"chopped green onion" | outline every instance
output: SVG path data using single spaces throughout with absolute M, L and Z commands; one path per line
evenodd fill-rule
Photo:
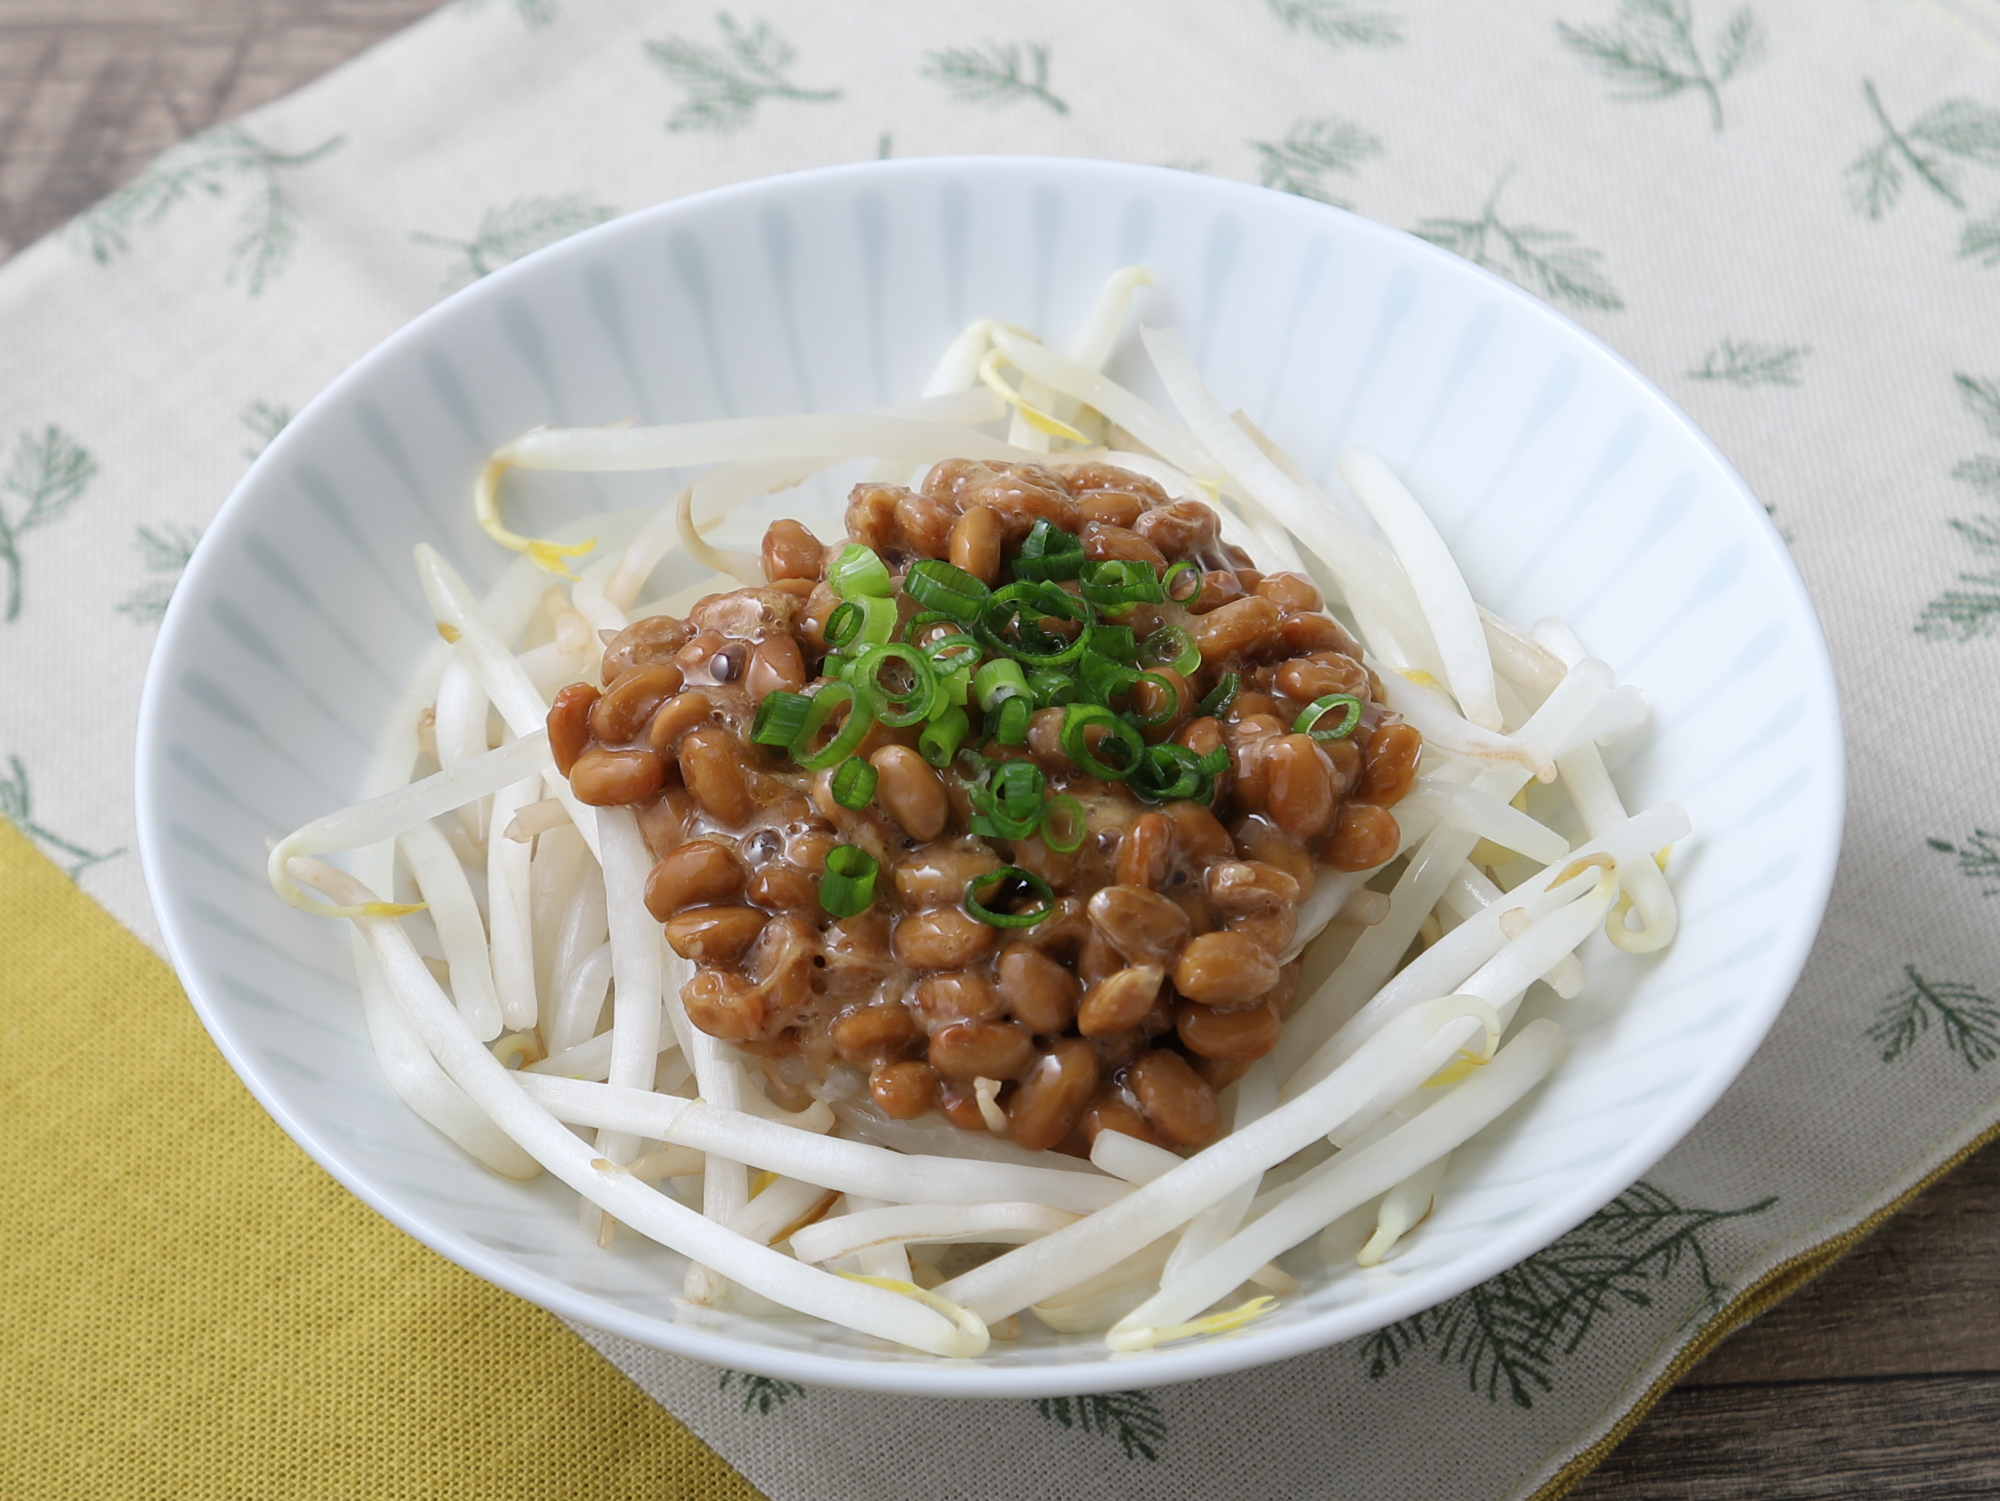
M 807 695 L 775 689 L 758 704 L 750 737 L 754 744 L 788 748 L 796 741 L 809 713 L 812 699 Z
M 1075 704 L 1066 709 L 1060 740 L 1065 753 L 1086 773 L 1106 781 L 1120 780 L 1139 765 L 1146 752 L 1146 747 L 1137 730 L 1106 708 L 1096 704 Z M 1119 768 L 1111 767 L 1093 752 L 1086 737 L 1087 728 L 1095 724 L 1103 724 L 1106 733 L 1099 745 L 1115 740 L 1125 752 L 1125 765 Z
M 895 642 L 869 646 L 843 673 L 848 681 L 873 691 L 885 706 L 877 709 L 879 721 L 892 728 L 907 726 L 929 717 L 936 690 L 936 676 L 929 662 L 912 647 Z M 901 661 L 908 667 L 912 679 L 909 687 L 895 692 L 880 681 L 880 670 L 892 661 Z
M 858 640 L 851 644 L 856 647 L 887 643 L 893 639 L 897 629 L 899 615 L 894 599 L 882 596 L 864 596 L 855 601 L 862 613 L 862 624 Z
M 820 905 L 838 920 L 855 916 L 872 906 L 877 868 L 874 858 L 855 846 L 842 844 L 829 851 L 819 889 Z
M 1142 559 L 1105 559 L 1088 563 L 1080 575 L 1082 596 L 1102 610 L 1115 613 L 1140 603 L 1161 603 L 1164 597 L 1152 565 Z
M 1072 795 L 1062 793 L 1048 802 L 1039 833 L 1044 844 L 1055 853 L 1072 853 L 1080 847 L 1087 833 L 1086 818 L 1081 803 Z
M 951 671 L 939 673 L 937 679 L 937 692 L 933 700 L 931 718 L 937 718 L 951 705 L 963 705 L 969 701 L 972 675 L 969 667 L 961 666 Z
M 1164 703 L 1151 714 L 1141 714 L 1135 709 L 1129 717 L 1142 730 L 1158 729 L 1173 721 L 1180 708 L 1180 695 L 1173 683 L 1159 673 L 1146 672 L 1137 675 L 1132 685 L 1134 693 L 1140 683 L 1149 681 L 1157 685 L 1164 698 Z
M 1227 770 L 1230 765 L 1230 756 L 1226 747 L 1218 746 L 1209 752 L 1198 756 L 1196 763 L 1197 770 L 1207 776 L 1216 776 Z
M 887 567 L 873 550 L 862 544 L 849 543 L 828 569 L 827 581 L 837 596 L 846 602 L 865 597 L 885 597 L 891 594 L 893 585 Z
M 1138 650 L 1137 662 L 1148 667 L 1171 667 L 1185 676 L 1194 672 L 1202 662 L 1199 649 L 1190 633 L 1176 626 L 1163 626 L 1144 639 Z
M 1037 709 L 1069 704 L 1076 701 L 1081 691 L 1076 679 L 1063 672 L 1051 669 L 1037 668 L 1027 673 L 1027 681 Z
M 1026 697 L 1010 697 L 1001 703 L 993 738 L 998 743 L 1004 746 L 1017 746 L 1025 744 L 1030 714 L 1030 702 Z
M 933 767 L 942 768 L 949 764 L 969 730 L 969 719 L 963 707 L 952 706 L 933 718 L 919 736 L 918 753 Z
M 824 638 L 831 649 L 838 651 L 853 643 L 860 633 L 864 617 L 859 607 L 850 601 L 838 604 L 828 617 L 824 630 Z
M 1017 580 L 1065 581 L 1079 577 L 1085 560 L 1082 544 L 1076 536 L 1055 526 L 1044 518 L 1034 524 L 1012 564 L 1013 575 Z
M 980 608 L 991 591 L 970 573 L 947 562 L 927 558 L 912 566 L 903 580 L 903 590 L 927 611 L 941 613 L 961 621 L 969 621 L 977 617 Z
M 1199 769 L 1201 759 L 1188 748 L 1170 743 L 1151 746 L 1127 779 L 1127 783 L 1138 796 L 1147 801 L 1164 802 L 1193 798 L 1201 792 L 1205 779 Z
M 1092 702 L 1108 705 L 1113 698 L 1129 691 L 1140 675 L 1136 669 L 1097 653 L 1087 652 L 1081 658 L 1078 677 L 1083 696 Z
M 1162 593 L 1169 602 L 1182 605 L 1190 604 L 1198 598 L 1204 585 L 1203 573 L 1199 565 L 1186 559 L 1174 563 L 1163 576 L 1161 582 Z M 1191 577 L 1193 581 L 1192 588 L 1183 588 L 1183 581 Z
M 981 708 L 989 712 L 995 710 L 1006 699 L 1031 695 L 1025 676 L 1019 664 L 1010 658 L 998 657 L 983 663 L 972 678 L 972 690 Z
M 1313 740 L 1325 742 L 1343 739 L 1353 733 L 1363 714 L 1361 699 L 1349 694 L 1330 693 L 1315 700 L 1302 711 L 1294 722 L 1293 731 L 1308 734 Z M 1331 728 L 1317 728 L 1323 718 L 1337 710 L 1341 712 L 1339 722 Z
M 1052 914 L 1055 904 L 1054 891 L 1041 878 L 1021 868 L 1008 866 L 975 877 L 968 883 L 963 900 L 963 910 L 978 921 L 1000 928 L 1024 928 L 1032 926 Z M 1024 885 L 1040 900 L 1040 906 L 1025 913 L 1004 913 L 992 911 L 982 904 L 977 893 L 981 887 L 996 886 L 1002 891 L 1015 884 Z
M 1088 632 L 1089 650 L 1128 666 L 1138 665 L 1137 643 L 1131 627 L 1114 625 L 1094 625 Z
M 1012 584 L 994 592 L 983 607 L 974 631 L 983 646 L 992 652 L 1010 656 L 1030 667 L 1055 667 L 1074 661 L 1085 649 L 1085 630 L 1094 622 L 1090 605 L 1049 583 L 1023 582 Z M 1072 640 L 1044 630 L 1038 622 L 1051 617 L 1072 621 L 1085 628 Z
M 791 748 L 794 759 L 804 769 L 817 771 L 832 766 L 854 753 L 867 735 L 875 720 L 873 693 L 865 687 L 843 682 L 829 682 L 813 696 L 803 725 Z M 848 708 L 845 722 L 829 742 L 816 751 L 808 749 L 830 716 L 844 705 Z
M 1219 717 L 1227 713 L 1237 696 L 1240 686 L 1240 675 L 1234 671 L 1225 674 L 1200 702 L 1196 711 L 1197 717 Z
M 843 762 L 833 776 L 830 789 L 835 802 L 847 809 L 857 811 L 866 807 L 873 798 L 878 780 L 878 773 L 872 765 L 855 755 Z
M 1035 833 L 1041 820 L 1041 809 L 1038 805 L 1026 818 L 1014 819 L 998 811 L 977 814 L 969 821 L 969 832 L 983 838 L 1021 839 L 1029 837 Z
M 960 669 L 974 667 L 980 662 L 981 650 L 979 644 L 973 636 L 959 631 L 923 643 L 920 648 L 931 662 L 935 670 L 942 674 Z
M 1046 778 L 1039 766 L 1028 760 L 1010 760 L 1002 763 L 992 775 L 989 786 L 993 808 L 1013 820 L 1031 818 L 1040 809 Z

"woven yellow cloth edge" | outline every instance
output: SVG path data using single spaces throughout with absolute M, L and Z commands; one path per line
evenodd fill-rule
M 763 1501 L 756 1489 L 552 1316 L 459 1270 L 375 1215 L 314 1165 L 263 1113 L 211 1045 L 168 967 L 63 876 L 10 823 L 0 822 L 0 1179 L 0 1494 L 14 1501 L 396 1498 L 689 1498 L 693 1501 Z

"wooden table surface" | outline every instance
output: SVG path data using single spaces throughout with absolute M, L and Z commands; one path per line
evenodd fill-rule
M 1571 1494 L 1580 1501 L 1760 1501 L 1863 1495 L 1887 1501 L 1951 1501 L 2000 1494 L 2000 1142 L 1976 1156 L 1804 1292 L 1728 1339 L 1667 1396 L 1603 1467 Z M 434 7 L 435 0 L 0 0 L 0 258 L 34 240 L 123 182 L 158 151 L 194 131 L 272 99 L 309 80 Z

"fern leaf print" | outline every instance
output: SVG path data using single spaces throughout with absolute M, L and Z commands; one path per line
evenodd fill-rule
M 1433 1350 L 1441 1364 L 1461 1367 L 1472 1391 L 1525 1410 L 1556 1389 L 1562 1361 L 1582 1348 L 1609 1309 L 1650 1306 L 1669 1281 L 1692 1272 L 1703 1296 L 1693 1318 L 1705 1318 L 1722 1300 L 1726 1287 L 1713 1268 L 1704 1238 L 1718 1224 L 1762 1213 L 1778 1202 L 1771 1197 L 1734 1210 L 1686 1208 L 1659 1188 L 1642 1180 L 1558 1241 L 1507 1271 L 1441 1305 L 1378 1331 L 1358 1344 L 1364 1371 L 1374 1381 L 1386 1380 L 1421 1350 Z
M 1254 140 L 1250 143 L 1260 156 L 1259 174 L 1262 185 L 1343 208 L 1351 206 L 1335 196 L 1329 178 L 1335 175 L 1356 176 L 1363 163 L 1382 154 L 1383 146 L 1379 138 L 1356 123 L 1338 116 L 1296 121 L 1281 141 Z
M 1725 338 L 1708 350 L 1701 365 L 1687 372 L 1692 379 L 1727 382 L 1745 388 L 1761 385 L 1798 386 L 1803 382 L 1803 362 L 1812 352 L 1810 346 L 1770 345 L 1754 341 Z
M 456 256 L 447 269 L 445 291 L 453 290 L 484 277 L 501 266 L 615 216 L 615 208 L 592 202 L 581 193 L 559 196 L 516 199 L 503 206 L 486 210 L 471 238 L 460 239 L 426 232 L 413 232 L 410 237 L 415 242 L 452 250 Z
M 228 124 L 203 133 L 167 151 L 140 175 L 73 220 L 68 232 L 71 243 L 102 265 L 130 250 L 135 232 L 158 221 L 177 205 L 197 195 L 222 197 L 233 180 L 249 178 L 252 186 L 240 216 L 241 230 L 233 245 L 225 281 L 243 283 L 252 296 L 261 294 L 289 263 L 299 239 L 301 210 L 287 185 L 288 175 L 325 157 L 344 142 L 338 134 L 303 152 L 285 153 L 265 143 L 238 124 Z
M 1879 1048 L 1882 1062 L 1891 1063 L 1911 1053 L 1934 1027 L 1948 1049 L 1973 1073 L 2000 1057 L 2000 1005 L 1970 985 L 1954 982 L 1936 982 L 1925 977 L 1912 965 L 1904 965 L 1905 986 L 1885 1001 L 1866 1033 Z
M 90 850 L 58 835 L 35 819 L 29 775 L 19 756 L 10 754 L 8 772 L 0 777 L 0 816 L 10 821 L 49 855 L 74 883 L 86 869 L 124 853 L 122 847 L 101 853 Z
M 668 131 L 735 132 L 752 123 L 760 103 L 772 99 L 806 102 L 830 102 L 843 97 L 838 88 L 810 88 L 795 83 L 786 75 L 797 59 L 793 47 L 764 20 L 741 22 L 725 11 L 715 17 L 721 45 L 709 46 L 679 35 L 644 43 L 645 53 L 685 94 L 682 105 L 667 120 Z
M 1900 200 L 1907 182 L 1916 181 L 1957 209 L 1966 208 L 1960 164 L 2000 166 L 2000 111 L 1968 98 L 1948 99 L 1925 112 L 1904 128 L 1896 125 L 1872 80 L 1863 80 L 1863 96 L 1879 134 L 1844 170 L 1851 202 L 1856 211 L 1871 220 L 1881 220 Z M 1967 226 L 1961 241 L 1961 257 L 1987 256 L 1997 221 Z
M 1622 296 L 1599 268 L 1600 253 L 1578 244 L 1570 233 L 1528 224 L 1506 222 L 1500 217 L 1498 203 L 1513 173 L 1510 167 L 1499 179 L 1476 219 L 1432 218 L 1418 221 L 1415 234 L 1503 275 L 1553 301 L 1588 310 L 1613 311 L 1626 306 Z
M 1314 38 L 1336 49 L 1351 46 L 1389 47 L 1404 41 L 1401 18 L 1393 12 L 1344 0 L 1266 0 L 1271 12 L 1291 31 Z
M 949 48 L 927 54 L 923 75 L 941 83 L 960 99 L 997 108 L 1025 101 L 1037 101 L 1059 115 L 1068 115 L 1070 106 L 1050 88 L 1051 49 L 1045 43 L 987 42 L 976 48 Z
M 1564 46 L 1613 85 L 1613 97 L 1623 100 L 1665 100 L 1692 90 L 1706 99 L 1712 129 L 1720 133 L 1724 126 L 1722 87 L 1764 56 L 1764 36 L 1752 10 L 1747 5 L 1730 13 L 1720 27 L 1704 38 L 1690 0 L 1618 0 L 1615 18 L 1609 26 L 1556 22 L 1558 37 Z
M 1927 640 L 1966 642 L 2000 632 L 2000 515 L 1990 513 L 1949 519 L 1947 523 L 1963 545 L 1985 566 L 1959 573 L 1956 587 L 1945 589 L 1926 603 L 1915 624 L 1916 633 Z M 1963 408 L 1995 439 L 2000 441 L 2000 381 L 1960 372 L 1953 379 Z M 1988 498 L 2000 497 L 2000 456 L 1980 454 L 1958 462 L 1950 474 Z
M 1078 1396 L 1037 1399 L 1033 1405 L 1042 1418 L 1066 1428 L 1115 1440 L 1126 1458 L 1156 1462 L 1168 1434 L 1168 1425 L 1155 1400 L 1143 1389 Z
M 0 475 L 0 561 L 8 570 L 4 619 L 9 624 L 19 618 L 24 602 L 24 560 L 21 545 L 26 534 L 61 520 L 81 497 L 98 468 L 90 453 L 60 427 L 50 424 L 39 434 L 24 432 L 19 434 L 4 475 Z

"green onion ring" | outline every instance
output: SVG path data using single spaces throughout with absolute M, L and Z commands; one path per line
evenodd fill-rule
M 788 748 L 796 741 L 810 710 L 811 696 L 774 689 L 758 703 L 750 738 L 756 744 Z
M 886 597 L 891 593 L 893 586 L 887 567 L 871 548 L 857 543 L 848 543 L 827 571 L 827 582 L 841 600 L 854 600 L 861 597 Z
M 1304 733 L 1316 741 L 1325 742 L 1340 740 L 1352 734 L 1359 723 L 1363 712 L 1363 704 L 1359 698 L 1350 694 L 1330 693 L 1315 700 L 1302 711 L 1294 722 L 1293 732 Z M 1337 708 L 1343 710 L 1340 722 L 1333 729 L 1320 729 L 1315 727 L 1328 714 Z
M 968 915 L 979 921 L 998 928 L 1024 928 L 1033 926 L 1052 914 L 1055 903 L 1054 891 L 1040 877 L 1018 867 L 1006 866 L 973 878 L 967 885 L 962 905 Z M 977 894 L 979 888 L 1011 880 L 1019 881 L 1028 886 L 1041 902 L 1040 908 L 1027 913 L 1013 914 L 992 912 L 979 901 Z
M 1181 705 L 1180 694 L 1171 681 L 1159 673 L 1149 671 L 1138 674 L 1131 685 L 1131 691 L 1135 693 L 1139 684 L 1148 680 L 1157 683 L 1166 696 L 1166 703 L 1162 708 L 1149 715 L 1142 715 L 1135 709 L 1128 714 L 1129 720 L 1141 730 L 1158 729 L 1171 722 L 1179 712 Z
M 993 739 L 1002 746 L 1019 746 L 1025 744 L 1030 712 L 1030 701 L 1024 697 L 1015 697 L 1004 700 L 1001 704 Z
M 1164 597 L 1152 565 L 1142 559 L 1105 559 L 1090 562 L 1080 575 L 1082 596 L 1100 609 L 1115 613 L 1140 603 L 1161 603 Z
M 822 908 L 838 919 L 853 917 L 868 909 L 872 904 L 878 866 L 874 858 L 855 846 L 842 844 L 829 851 L 819 889 L 819 900 Z
M 1087 602 L 1071 596 L 1052 584 L 1025 582 L 1006 586 L 990 595 L 975 625 L 975 634 L 986 649 L 1013 658 L 1030 667 L 1055 667 L 1074 661 L 1085 649 L 1088 627 L 1094 623 L 1094 613 Z M 1084 627 L 1073 641 L 1065 641 L 1026 621 L 1031 614 L 1035 619 L 1058 618 L 1072 620 Z M 1025 631 L 1058 647 L 1052 651 L 1039 651 L 1033 646 L 1009 640 L 1001 631 L 1019 616 Z
M 1199 649 L 1190 633 L 1178 626 L 1163 626 L 1145 638 L 1138 648 L 1137 660 L 1140 665 L 1151 667 L 1171 667 L 1186 677 L 1199 667 L 1201 659 Z
M 874 724 L 873 695 L 866 687 L 843 682 L 830 682 L 815 694 L 798 738 L 792 743 L 791 752 L 796 762 L 806 770 L 821 770 L 834 765 L 855 752 Z M 838 733 L 823 747 L 816 751 L 806 750 L 832 713 L 844 705 L 848 707 L 846 719 Z
M 856 812 L 864 808 L 872 801 L 878 781 L 878 773 L 872 765 L 858 756 L 853 756 L 842 763 L 833 775 L 830 791 L 834 801 L 845 808 Z
M 823 632 L 824 638 L 831 649 L 840 650 L 852 643 L 860 633 L 864 618 L 860 607 L 849 601 L 843 601 L 835 607 L 827 619 Z
M 969 719 L 963 707 L 951 706 L 934 717 L 919 736 L 918 752 L 929 765 L 941 769 L 950 763 L 969 729 Z
M 843 673 L 847 680 L 874 693 L 881 705 L 875 715 L 885 725 L 896 729 L 929 718 L 936 690 L 936 675 L 929 661 L 913 648 L 899 643 L 886 643 L 869 646 Z M 882 667 L 892 660 L 901 660 L 909 666 L 915 680 L 906 692 L 893 693 L 881 683 L 879 676 Z
M 934 559 L 925 559 L 913 565 L 904 577 L 903 590 L 926 611 L 941 613 L 961 622 L 975 619 L 990 591 L 978 578 L 950 563 Z
M 1078 704 L 1066 708 L 1060 742 L 1065 752 L 1084 772 L 1105 781 L 1122 780 L 1141 763 L 1147 749 L 1137 730 L 1102 705 Z M 1090 748 L 1085 738 L 1086 729 L 1097 722 L 1105 725 L 1108 738 L 1115 739 L 1129 753 L 1124 769 L 1114 769 L 1099 758 Z
M 1233 671 L 1225 674 L 1200 702 L 1196 711 L 1197 717 L 1219 717 L 1226 713 L 1237 697 L 1240 686 L 1240 676 Z
M 1030 760 L 1008 760 L 993 773 L 990 783 L 990 792 L 994 807 L 1009 818 L 1017 820 L 1029 817 L 1041 805 L 1046 779 L 1040 767 Z
M 1040 833 L 1043 843 L 1053 852 L 1067 854 L 1079 849 L 1087 833 L 1086 817 L 1081 803 L 1072 795 L 1062 794 L 1050 799 L 1044 812 Z M 1059 819 L 1063 826 L 1058 828 Z
M 1204 586 L 1203 572 L 1198 564 L 1184 559 L 1174 563 L 1161 578 L 1161 590 L 1168 602 L 1184 606 L 1197 600 Z M 1191 575 L 1194 580 L 1193 588 L 1184 593 L 1175 593 L 1179 581 Z

